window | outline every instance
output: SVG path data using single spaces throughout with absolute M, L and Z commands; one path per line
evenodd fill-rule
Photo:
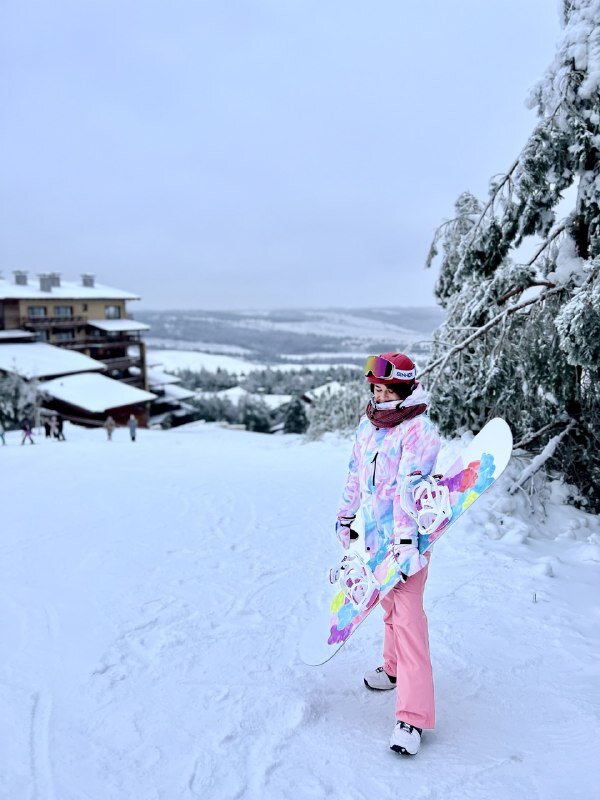
M 54 306 L 54 315 L 57 317 L 73 317 L 73 306 Z
M 121 307 L 118 305 L 105 305 L 105 319 L 121 319 Z
M 82 310 L 83 312 L 87 312 L 88 310 L 88 305 L 89 304 L 86 303 L 82 304 Z
M 28 317 L 46 317 L 46 306 L 28 306 Z
M 75 331 L 72 329 L 65 329 L 67 330 L 58 331 L 54 332 L 54 339 L 57 341 L 64 341 L 73 340 L 75 337 Z

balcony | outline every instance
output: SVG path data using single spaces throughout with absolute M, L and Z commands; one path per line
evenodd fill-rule
M 121 371 L 126 370 L 133 366 L 139 366 L 139 359 L 126 356 L 121 357 L 116 357 L 108 358 L 104 357 L 100 359 L 107 366 L 109 370 L 117 370 Z
M 69 328 L 85 326 L 88 320 L 87 316 L 28 316 L 21 318 L 21 328 L 32 330 L 37 330 L 61 328 Z

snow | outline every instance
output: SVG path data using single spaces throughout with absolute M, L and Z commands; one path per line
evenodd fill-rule
M 421 339 L 424 335 L 390 320 L 384 312 L 376 318 L 364 315 L 358 308 L 351 313 L 334 309 L 324 310 L 306 310 L 302 311 L 302 318 L 295 320 L 280 320 L 266 317 L 269 312 L 264 312 L 266 316 L 262 320 L 257 312 L 248 312 L 249 319 L 240 318 L 230 321 L 231 327 L 247 328 L 253 330 L 315 335 L 354 340 L 359 339 L 369 339 L 379 342 L 383 339 L 395 339 L 406 342 Z M 214 318 L 215 323 L 219 322 L 219 318 Z
M 151 327 L 145 323 L 138 322 L 131 319 L 100 319 L 98 320 L 89 320 L 87 324 L 91 326 L 107 332 L 149 331 Z
M 0 330 L 0 340 L 5 340 L 9 341 L 13 339 L 24 339 L 35 340 L 37 334 L 20 329 L 12 329 L 10 330 Z
M 168 384 L 175 384 L 180 382 L 180 378 L 173 375 L 154 368 L 147 368 L 147 376 L 148 384 L 152 387 L 159 387 Z M 140 368 L 130 367 L 130 372 L 140 375 Z
M 99 300 L 140 300 L 139 295 L 96 283 L 93 287 L 88 287 L 76 282 L 61 280 L 61 286 L 52 287 L 50 291 L 42 291 L 39 287 L 39 282 L 32 275 L 27 285 L 16 284 L 11 280 L 0 276 L 0 300 L 9 299 L 37 299 L 47 301 L 64 299 Z
M 197 392 L 198 397 L 212 398 L 216 397 L 226 399 L 236 405 L 242 400 L 247 399 L 264 402 L 271 411 L 273 411 L 289 403 L 292 399 L 294 395 L 284 394 L 270 394 L 252 393 L 239 386 L 235 386 L 228 389 L 221 390 L 217 392 Z
M 210 372 L 215 372 L 220 369 L 240 375 L 246 375 L 253 371 L 268 369 L 275 371 L 300 371 L 307 368 L 313 370 L 327 370 L 334 366 L 347 366 L 358 370 L 357 364 L 338 364 L 334 365 L 327 363 L 272 363 L 251 361 L 226 355 L 218 355 L 197 351 L 178 350 L 148 350 L 147 358 L 153 367 L 158 367 L 171 372 L 188 369 L 194 371 L 206 370 Z
M 153 394 L 98 374 L 84 373 L 60 378 L 42 383 L 39 388 L 43 392 L 57 399 L 92 413 L 99 413 L 125 406 L 133 405 L 150 401 L 158 397 Z
M 380 663 L 381 618 L 377 610 L 333 660 L 319 669 L 303 666 L 296 654 L 297 637 L 310 616 L 314 585 L 323 593 L 325 569 L 340 555 L 331 528 L 352 442 L 338 437 L 306 445 L 299 437 L 259 435 L 200 424 L 164 431 L 140 430 L 133 445 L 126 429 L 117 429 L 110 443 L 102 430 L 85 431 L 66 425 L 66 444 L 36 437 L 36 446 L 20 447 L 18 432 L 10 433 L 0 455 L 4 466 L 0 588 L 0 796 L 9 800 L 231 800 L 330 800 L 408 797 L 418 800 L 512 800 L 516 798 L 589 800 L 596 796 L 600 773 L 596 747 L 600 733 L 598 577 L 599 521 L 563 504 L 566 488 L 553 484 L 543 519 L 531 516 L 523 493 L 510 497 L 505 491 L 522 467 L 517 463 L 504 483 L 487 493 L 434 549 L 426 594 L 437 701 L 437 728 L 424 734 L 423 749 L 413 760 L 397 756 L 387 749 L 394 716 L 394 694 L 377 695 L 364 690 L 362 672 Z
M 570 237 L 565 237 L 560 242 L 557 251 L 555 262 L 556 269 L 548 273 L 547 278 L 557 284 L 565 284 L 573 277 L 581 283 L 585 277 L 585 260 L 577 256 L 575 241 Z
M 218 355 L 196 351 L 176 350 L 166 349 L 164 350 L 148 350 L 147 360 L 154 366 L 161 366 L 164 370 L 172 372 L 186 369 L 196 371 L 205 370 L 216 372 L 218 368 L 241 375 L 244 375 L 253 370 L 263 368 L 264 365 L 254 364 L 246 360 L 227 355 Z
M 311 402 L 320 398 L 324 395 L 330 394 L 334 395 L 340 392 L 345 388 L 343 384 L 337 381 L 330 381 L 322 385 L 306 392 L 304 394 Z
M 106 369 L 106 365 L 100 361 L 93 359 L 74 351 L 40 342 L 31 343 L 12 343 L 0 345 L 0 370 L 15 373 L 27 379 Z
M 162 388 L 165 398 L 175 400 L 185 400 L 194 397 L 196 393 L 194 390 L 186 389 L 178 385 L 172 384 L 165 384 Z

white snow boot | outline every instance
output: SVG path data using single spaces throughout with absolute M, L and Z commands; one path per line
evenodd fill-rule
M 374 690 L 384 691 L 387 690 L 394 689 L 396 685 L 396 677 L 390 676 L 385 672 L 384 668 L 381 666 L 373 670 L 367 672 L 364 677 L 364 682 L 367 688 Z
M 411 725 L 399 719 L 394 728 L 390 741 L 390 748 L 396 752 L 408 755 L 415 755 L 420 748 L 422 729 Z

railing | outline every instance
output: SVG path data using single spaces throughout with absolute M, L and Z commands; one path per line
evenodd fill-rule
M 109 349 L 113 347 L 127 347 L 131 345 L 135 345 L 140 343 L 140 339 L 124 338 L 115 339 L 113 338 L 101 339 L 95 338 L 78 339 L 61 343 L 61 345 L 74 349 Z
M 82 326 L 87 324 L 88 320 L 87 316 L 26 316 L 21 319 L 21 327 L 27 328 L 31 328 L 35 330 L 44 328 L 63 327 L 69 327 Z
M 108 368 L 119 370 L 128 368 L 132 366 L 136 366 L 139 364 L 139 360 L 134 358 L 128 357 L 122 356 L 124 357 L 101 358 L 102 363 L 106 364 Z

